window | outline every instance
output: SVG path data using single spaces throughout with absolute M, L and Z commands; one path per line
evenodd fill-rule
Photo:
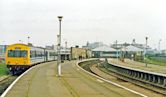
M 8 53 L 8 57 L 14 57 L 14 51 L 13 50 L 9 50 Z
M 36 57 L 36 52 L 34 51 L 30 51 L 30 58 L 32 58 Z
M 25 50 L 9 50 L 8 53 L 8 57 L 27 57 L 27 51 Z
M 27 57 L 27 51 L 21 51 L 21 57 Z

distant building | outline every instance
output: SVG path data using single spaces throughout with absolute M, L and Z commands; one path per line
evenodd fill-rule
M 99 48 L 97 47 L 108 46 L 104 44 L 101 42 L 97 42 L 91 43 L 87 42 L 86 46 L 82 46 L 82 48 L 90 49 Z
M 92 50 L 92 53 L 93 57 L 98 58 L 115 58 L 120 56 L 120 54 L 119 50 L 117 50 L 113 48 L 106 46 L 101 46 L 103 47 L 99 47 Z
M 132 52 L 143 52 L 145 50 L 140 48 L 139 48 L 132 45 L 127 46 L 122 48 L 123 51 Z
M 7 45 L 0 45 L 0 60 L 6 59 L 5 58 L 5 56 Z
M 157 49 L 156 49 L 147 49 L 146 55 L 147 54 L 149 56 L 155 56 L 160 53 L 159 52 Z M 161 51 L 161 55 L 164 55 L 164 53 L 165 52 Z
M 111 46 L 109 47 L 120 50 L 122 48 L 125 46 L 129 46 L 131 44 L 124 42 L 126 43 L 120 44 L 118 44 L 114 43 L 116 44 L 111 44 Z
M 61 55 L 61 60 L 71 60 L 71 50 L 72 49 L 68 48 L 61 47 L 60 53 Z M 46 49 L 55 50 L 58 54 L 57 45 L 53 45 L 51 46 L 45 46 Z
M 128 45 L 130 46 L 125 46 L 122 48 L 121 49 L 122 53 L 122 57 L 131 59 L 136 60 L 143 60 L 144 54 L 144 49 L 139 48 L 132 45 Z
M 90 58 L 91 56 L 91 50 L 84 48 L 75 47 L 71 47 L 71 59 L 81 59 Z
M 62 48 L 60 53 L 61 55 L 61 60 L 71 60 L 71 49 L 67 48 Z
M 54 49 L 54 45 L 50 46 L 45 46 L 46 49 L 52 49 L 50 50 Z
M 112 49 L 113 48 L 118 49 L 122 49 L 124 47 L 130 46 L 131 45 L 144 50 L 147 49 L 145 48 L 150 49 L 151 49 L 150 46 L 147 45 L 147 47 L 146 46 L 146 44 L 144 44 L 136 43 L 136 40 L 134 39 L 133 38 L 132 43 L 128 43 L 124 42 L 126 43 L 116 44 L 117 43 L 111 44 Z
M 86 58 L 91 58 L 92 56 L 92 50 L 88 49 L 86 49 Z

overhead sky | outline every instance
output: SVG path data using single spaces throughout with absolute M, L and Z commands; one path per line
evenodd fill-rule
M 85 45 L 88 40 L 91 43 L 97 41 L 103 42 L 108 45 L 115 42 L 115 40 L 118 40 L 118 43 L 122 43 L 126 42 L 131 43 L 134 38 L 137 43 L 141 43 L 145 44 L 145 37 L 148 37 L 148 44 L 154 48 L 158 48 L 158 43 L 161 38 L 161 47 L 162 49 L 166 48 L 166 2 L 165 0 L 0 0 L 0 44 L 10 44 L 19 42 L 20 39 L 23 43 L 27 43 L 28 40 L 27 37 L 30 36 L 30 40 L 34 45 L 41 46 L 57 44 L 57 37 L 59 29 L 59 22 L 57 16 L 61 14 L 64 18 L 62 20 L 62 44 L 64 45 L 64 41 L 68 41 L 68 46 L 81 45 Z

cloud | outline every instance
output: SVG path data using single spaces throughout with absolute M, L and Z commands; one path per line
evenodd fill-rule
M 18 42 L 19 38 L 20 39 L 26 42 L 27 40 L 27 36 L 30 36 L 32 38 L 30 40 L 36 45 L 41 45 L 43 46 L 47 44 L 49 45 L 56 44 L 56 35 L 58 34 L 58 30 L 59 22 L 57 16 L 62 14 L 64 17 L 62 21 L 62 38 L 68 40 L 69 45 L 77 45 L 75 44 L 84 45 L 88 41 L 92 42 L 97 41 L 102 41 L 108 44 L 112 43 L 116 40 L 122 43 L 127 42 L 131 43 L 132 39 L 134 38 L 140 43 L 145 43 L 145 37 L 148 36 L 149 38 L 149 44 L 154 47 L 154 44 L 158 43 L 159 39 L 163 39 L 161 44 L 162 48 L 166 47 L 165 41 L 166 33 L 165 35 L 166 29 L 165 27 L 166 23 L 166 15 L 165 11 L 166 7 L 165 5 L 166 1 L 162 0 L 102 0 L 0 0 L 0 39 L 9 43 Z

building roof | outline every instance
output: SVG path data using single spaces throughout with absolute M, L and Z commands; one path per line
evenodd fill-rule
M 124 47 L 123 46 L 122 51 L 128 51 L 137 52 L 144 51 L 144 50 L 134 46 L 130 45 L 131 46 Z
M 102 46 L 94 49 L 91 50 L 94 51 L 106 51 L 107 52 L 112 51 L 116 51 L 116 49 L 106 46 Z

